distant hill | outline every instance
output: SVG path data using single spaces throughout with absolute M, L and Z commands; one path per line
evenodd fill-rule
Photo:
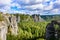
M 42 18 L 48 21 L 51 20 L 60 20 L 60 15 L 40 15 Z

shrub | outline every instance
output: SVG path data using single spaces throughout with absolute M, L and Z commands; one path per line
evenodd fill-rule
M 4 19 L 1 13 L 0 15 L 0 21 L 3 21 Z

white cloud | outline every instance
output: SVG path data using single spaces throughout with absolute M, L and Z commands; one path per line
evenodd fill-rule
M 15 7 L 21 8 L 21 5 L 17 4 L 17 3 L 10 4 L 11 7 L 17 6 Z
M 30 0 L 16 0 L 14 1 L 18 3 L 19 2 L 21 2 L 26 4 L 30 3 Z
M 24 0 L 25 3 L 30 3 L 30 0 Z
M 53 13 L 55 14 L 59 13 L 59 9 L 53 9 L 52 12 Z
M 46 2 L 51 0 L 44 0 Z
M 44 5 L 40 4 L 35 4 L 37 5 L 26 6 L 26 8 L 37 9 L 38 8 L 39 9 L 43 9 Z
M 60 4 L 60 0 L 58 0 L 54 2 L 53 2 L 50 0 L 16 0 L 12 3 L 10 3 L 14 0 L 0 0 L 0 4 L 3 5 L 3 4 L 7 6 L 4 6 L 4 7 L 0 9 L 0 11 L 7 12 L 13 12 L 26 13 L 32 13 L 30 14 L 34 13 L 38 13 L 42 14 L 43 12 L 40 11 L 46 10 L 50 10 L 53 12 L 51 13 L 58 13 L 59 11 L 59 9 L 57 8 L 55 9 L 53 9 L 53 8 L 53 4 L 58 3 L 56 4 Z M 27 11 L 25 10 L 21 11 L 23 10 L 18 11 L 17 9 L 15 12 L 14 8 L 12 11 L 11 7 L 15 7 L 16 6 L 18 8 L 22 8 L 20 9 L 24 8 L 28 9 L 26 10 L 29 12 L 25 12 Z M 49 5 L 43 4 L 43 2 L 49 2 Z M 25 6 L 20 6 L 25 4 L 29 4 Z M 29 11 L 27 10 L 31 9 L 32 11 Z M 35 9 L 39 9 L 41 10 L 36 10 Z M 51 10 L 51 9 L 52 9 L 54 10 Z M 33 10 L 35 10 L 34 12 Z M 22 5 L 22 3 L 23 3 L 23 4 Z M 35 4 L 34 5 L 34 3 L 35 3 Z M 33 5 L 32 6 L 32 4 L 33 4 Z
M 36 0 L 36 2 L 43 2 L 43 0 Z
M 10 4 L 12 1 L 13 0 L 0 0 L 0 4 Z
M 45 6 L 43 10 L 49 10 L 53 9 L 53 5 L 52 4 L 48 6 Z
M 60 0 L 58 0 L 54 3 L 56 3 L 60 4 Z
M 27 4 L 28 3 L 30 3 L 30 0 L 20 0 L 23 2 Z
M 29 3 L 40 3 L 44 0 L 22 0 L 23 2 L 28 4 Z

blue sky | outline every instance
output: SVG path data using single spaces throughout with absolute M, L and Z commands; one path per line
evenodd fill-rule
M 0 0 L 0 11 L 3 12 L 14 13 L 18 13 L 31 14 L 36 14 L 47 15 L 60 14 L 60 0 Z

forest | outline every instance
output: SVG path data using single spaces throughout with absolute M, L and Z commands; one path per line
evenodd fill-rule
M 16 36 L 15 35 L 12 35 L 9 33 L 7 34 L 7 40 L 44 40 L 45 39 L 45 33 L 46 33 L 46 25 L 51 22 L 51 20 L 60 20 L 59 16 L 60 17 L 60 15 L 53 15 L 51 16 L 51 15 L 48 16 L 48 15 L 46 16 L 45 14 L 44 16 L 41 15 L 40 17 L 43 18 L 45 21 L 42 21 L 42 22 L 36 22 L 33 19 L 32 15 L 28 15 L 28 14 L 10 14 L 10 15 L 17 15 L 20 16 L 20 22 L 18 23 L 18 35 Z M 2 17 L 0 13 L 0 21 L 5 20 Z M 28 18 L 28 17 L 30 17 Z M 28 19 L 28 20 L 27 19 Z M 40 20 L 41 20 L 41 19 Z

